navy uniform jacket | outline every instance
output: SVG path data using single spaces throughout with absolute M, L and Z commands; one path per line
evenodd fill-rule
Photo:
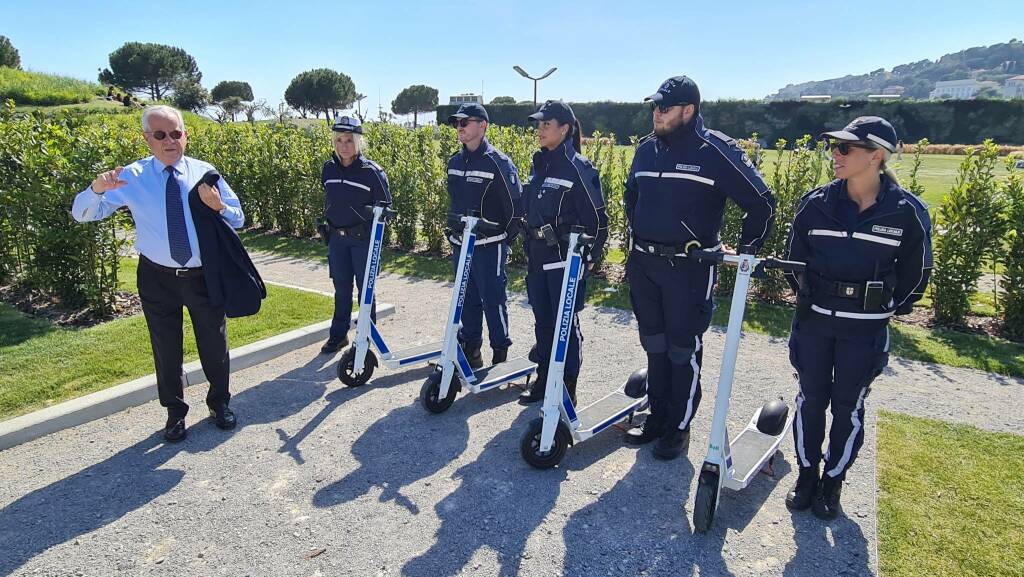
M 913 304 L 922 297 L 928 282 L 932 264 L 931 225 L 926 204 L 882 174 L 880 190 L 875 204 L 859 214 L 857 206 L 846 194 L 846 180 L 835 180 L 804 195 L 796 213 L 787 243 L 786 258 L 807 263 L 807 280 L 813 305 L 806 322 L 866 333 L 876 331 L 886 324 L 890 315 L 910 312 Z M 834 282 L 861 284 L 872 280 L 885 281 L 887 299 L 879 310 L 864 311 L 862 299 L 835 296 Z M 796 276 L 788 273 L 787 278 L 794 290 L 798 290 Z
M 336 228 L 349 228 L 359 224 L 367 223 L 370 219 L 364 207 L 379 202 L 386 202 L 390 204 L 392 200 L 386 175 L 380 166 L 360 154 L 349 167 L 343 167 L 341 161 L 336 154 L 332 153 L 332 158 L 323 165 L 321 180 L 325 191 L 325 217 L 330 224 Z
M 496 149 L 484 138 L 478 148 L 471 152 L 464 146 L 448 161 L 448 190 L 452 212 L 464 215 L 472 211 L 479 211 L 481 218 L 497 223 L 505 230 L 506 242 L 510 242 L 518 232 L 518 217 L 522 216 L 522 189 L 516 167 L 506 155 Z M 450 237 L 452 242 L 460 244 L 459 237 Z
M 602 254 L 607 237 L 608 219 L 598 171 L 589 160 L 577 153 L 568 138 L 560 146 L 551 151 L 541 150 L 534 154 L 529 181 L 524 192 L 524 201 L 528 229 L 538 229 L 550 223 L 559 237 L 568 234 L 572 225 L 581 225 L 586 229 L 586 233 L 596 239 L 592 248 L 585 253 L 586 262 L 593 262 Z M 547 246 L 543 240 L 530 239 L 528 243 L 528 256 L 531 266 L 564 261 L 567 244 L 560 240 L 558 250 Z
M 774 218 L 775 200 L 769 188 L 734 140 L 720 132 L 706 129 L 703 125 L 702 117 L 698 114 L 691 123 L 664 137 L 649 136 L 638 145 L 626 183 L 624 196 L 626 215 L 634 236 L 643 241 L 666 245 L 683 245 L 693 240 L 699 241 L 702 247 L 709 249 L 719 244 L 719 233 L 722 225 L 726 199 L 732 198 L 746 214 L 743 220 L 740 244 L 760 248 L 769 234 Z
M 205 177 L 189 191 L 188 201 L 202 257 L 203 274 L 211 306 L 224 308 L 226 318 L 236 318 L 256 314 L 260 309 L 262 299 L 266 297 L 265 285 L 236 232 L 219 213 L 205 204 L 198 195 L 198 187 Z

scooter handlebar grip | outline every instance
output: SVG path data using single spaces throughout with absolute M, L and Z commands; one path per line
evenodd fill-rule
M 688 257 L 701 261 L 707 261 L 717 263 L 723 263 L 725 253 L 721 251 L 710 251 L 697 249 L 689 252 Z
M 795 261 L 790 261 L 779 259 L 773 257 L 769 257 L 763 260 L 763 264 L 764 268 L 778 269 L 783 271 L 796 273 L 803 272 L 806 267 L 806 263 Z

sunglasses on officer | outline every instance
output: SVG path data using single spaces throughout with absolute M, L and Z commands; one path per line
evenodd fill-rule
M 180 130 L 174 130 L 167 132 L 160 130 L 154 131 L 146 132 L 146 134 L 150 134 L 155 140 L 162 141 L 168 137 L 175 141 L 179 140 L 184 136 L 184 132 Z
M 684 106 L 689 103 L 682 103 L 671 105 L 664 105 L 658 104 L 654 102 L 650 102 L 649 105 L 652 112 L 656 110 L 661 113 L 664 114 L 668 113 L 672 108 L 679 106 Z
M 875 150 L 879 148 L 872 144 L 864 142 L 831 141 L 829 145 L 830 151 L 837 151 L 842 156 L 847 156 L 852 148 L 857 148 L 867 150 Z
M 452 120 L 451 125 L 454 127 L 466 127 L 472 122 L 481 122 L 481 119 L 473 118 L 461 118 L 463 119 Z

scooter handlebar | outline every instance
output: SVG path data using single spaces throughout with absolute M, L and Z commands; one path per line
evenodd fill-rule
M 721 251 L 714 251 L 698 249 L 693 249 L 688 254 L 688 258 L 693 258 L 700 261 L 719 263 L 723 263 L 726 253 Z
M 480 232 L 489 235 L 499 234 L 505 230 L 501 225 L 483 218 L 478 211 L 470 211 L 467 215 L 451 212 L 447 214 L 447 226 L 454 231 L 462 229 L 464 225 L 464 220 L 470 216 L 477 219 L 473 232 Z
M 371 205 L 364 205 L 365 211 L 364 216 L 372 217 L 373 212 L 375 208 L 380 207 L 382 208 L 382 220 L 386 222 L 391 220 L 398 216 L 398 211 L 391 209 L 389 204 L 383 202 L 379 202 Z
M 767 269 L 777 269 L 789 272 L 799 273 L 805 271 L 806 264 L 802 262 L 784 260 L 773 257 L 768 257 L 762 260 L 761 266 Z

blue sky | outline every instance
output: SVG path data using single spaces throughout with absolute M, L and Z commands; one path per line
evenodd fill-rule
M 1024 33 L 1024 15 L 1014 2 L 913 1 L 775 2 L 663 2 L 590 0 L 585 2 L 525 1 L 387 2 L 231 0 L 196 2 L 5 0 L 0 34 L 7 35 L 19 50 L 24 68 L 95 80 L 97 69 L 108 66 L 108 54 L 128 40 L 181 46 L 197 60 L 207 89 L 222 80 L 248 80 L 257 96 L 275 106 L 293 76 L 307 69 L 327 67 L 349 74 L 374 116 L 380 102 L 387 110 L 398 91 L 412 83 L 437 87 L 442 103 L 452 94 L 483 91 L 486 100 L 501 95 L 532 100 L 532 83 L 511 70 L 516 63 L 535 76 L 556 65 L 559 71 L 540 83 L 539 99 L 639 101 L 669 76 L 686 73 L 697 81 L 705 98 L 760 98 L 787 84 L 861 73 L 938 56 L 969 47 L 1007 41 Z

